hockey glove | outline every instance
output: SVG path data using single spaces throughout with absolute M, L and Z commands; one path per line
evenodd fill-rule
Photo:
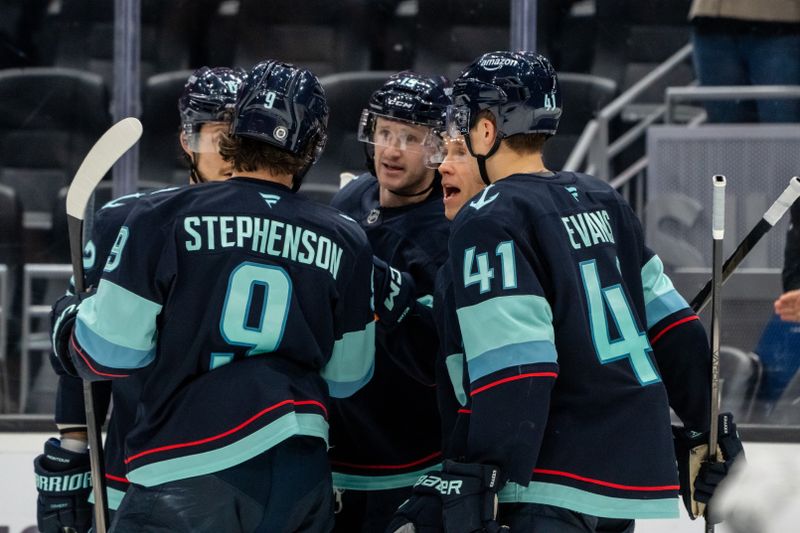
M 415 304 L 415 285 L 411 276 L 392 267 L 382 260 L 373 255 L 373 280 L 375 311 L 381 323 L 388 327 L 396 326 L 407 316 Z
M 385 533 L 442 533 L 443 529 L 442 514 L 442 503 L 439 488 L 442 484 L 441 472 L 433 471 L 422 475 L 414 485 L 412 496 L 398 507 L 387 528 Z
M 442 497 L 444 527 L 445 533 L 495 533 L 508 530 L 507 526 L 500 526 L 496 520 L 498 502 L 497 493 L 505 483 L 504 477 L 498 468 L 490 465 L 460 463 L 448 460 L 444 464 L 440 490 Z
M 77 294 L 67 293 L 63 296 L 52 306 L 50 315 L 51 321 L 51 337 L 53 349 L 51 363 L 56 373 L 60 375 L 68 374 L 77 377 L 78 375 L 70 356 L 69 344 L 80 303 L 95 292 L 91 291 Z
M 694 519 L 705 514 L 706 507 L 720 482 L 727 476 L 734 462 L 739 455 L 744 459 L 743 448 L 731 413 L 721 413 L 718 418 L 718 439 L 717 462 L 708 462 L 708 432 L 696 432 L 673 426 L 675 448 L 678 465 L 682 499 L 690 517 Z
M 50 438 L 45 444 L 43 454 L 34 459 L 34 469 L 38 493 L 37 504 L 37 523 L 39 530 L 44 533 L 61 533 L 64 529 L 84 533 L 88 532 L 92 525 L 92 505 L 87 501 L 92 488 L 89 452 L 79 453 L 71 452 L 62 448 L 58 439 Z

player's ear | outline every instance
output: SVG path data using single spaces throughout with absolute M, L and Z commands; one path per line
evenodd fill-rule
M 187 155 L 191 157 L 192 153 L 189 147 L 188 140 L 186 133 L 182 130 L 179 135 L 179 138 L 181 146 L 183 150 Z
M 493 146 L 497 133 L 497 129 L 494 123 L 487 118 L 480 117 L 473 129 L 476 130 L 476 135 L 474 135 L 472 140 L 474 144 L 476 140 L 481 148 L 476 152 L 481 153 L 485 153 Z

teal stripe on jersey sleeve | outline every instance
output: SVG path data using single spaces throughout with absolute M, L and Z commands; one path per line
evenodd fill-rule
M 498 494 L 499 503 L 536 503 L 566 508 L 577 512 L 599 517 L 636 519 L 679 518 L 678 501 L 677 497 L 653 499 L 620 498 L 601 495 L 559 484 L 538 482 L 531 482 L 526 488 L 512 482 L 506 485 Z
M 471 382 L 483 375 L 510 366 L 535 362 L 556 362 L 557 358 L 555 349 L 552 311 L 546 299 L 535 295 L 513 295 L 496 297 L 480 303 L 457 310 Z M 527 349 L 517 349 L 523 344 Z
M 557 355 L 554 344 L 549 341 L 532 341 L 503 346 L 485 353 L 468 361 L 468 365 L 470 382 L 474 382 L 480 378 L 502 369 L 519 365 L 541 363 L 551 363 L 557 361 Z
M 417 298 L 417 302 L 422 305 L 426 307 L 431 308 L 433 307 L 433 296 L 431 295 L 424 295 L 424 296 Z
M 447 356 L 445 360 L 448 373 L 450 379 L 458 402 L 463 406 L 465 406 L 467 402 L 467 396 L 463 386 L 463 366 L 464 356 L 460 353 L 455 353 Z
M 664 272 L 663 262 L 655 255 L 641 268 L 641 273 L 647 319 L 647 325 L 648 329 L 667 316 L 682 309 L 688 308 L 688 305 L 683 297 L 677 292 L 668 276 Z
M 364 330 L 345 333 L 340 340 L 335 341 L 331 358 L 320 374 L 328 383 L 330 396 L 341 398 L 352 395 L 371 379 L 374 368 L 375 344 L 375 322 L 369 322 Z
M 146 367 L 155 357 L 155 348 L 146 351 L 129 348 L 112 343 L 95 333 L 82 322 L 77 320 L 74 331 L 75 337 L 80 346 L 98 363 L 108 368 L 121 369 L 136 369 Z
M 83 301 L 80 306 L 76 324 L 76 336 L 79 342 L 99 364 L 112 368 L 140 368 L 150 362 L 155 353 L 156 339 L 156 319 L 162 309 L 161 305 L 141 297 L 134 293 L 107 280 L 102 280 L 98 287 L 97 293 Z

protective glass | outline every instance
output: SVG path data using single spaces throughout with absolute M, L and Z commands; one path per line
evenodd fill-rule
M 431 139 L 426 139 L 425 165 L 428 168 L 438 169 L 442 164 L 463 164 L 470 163 L 471 155 L 467 147 L 463 136 L 459 134 L 452 136 L 446 133 L 439 133 L 431 136 Z
M 219 143 L 222 136 L 228 129 L 230 123 L 226 122 L 207 122 L 203 123 L 184 124 L 183 131 L 190 150 L 195 153 L 217 153 L 219 150 Z M 225 125 L 225 128 L 207 128 L 201 132 L 202 125 L 218 125 Z
M 468 134 L 470 125 L 471 117 L 470 108 L 466 105 L 449 105 L 446 110 L 445 129 L 449 137 L 454 138 L 460 135 L 464 135 Z
M 430 128 L 395 118 L 379 115 L 366 109 L 362 113 L 359 125 L 358 140 L 373 146 L 392 147 L 404 151 L 419 153 L 424 152 L 426 138 L 432 133 Z

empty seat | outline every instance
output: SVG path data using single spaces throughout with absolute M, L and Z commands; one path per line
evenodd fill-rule
M 359 174 L 366 171 L 364 147 L 357 139 L 358 124 L 361 113 L 373 92 L 382 86 L 393 72 L 383 71 L 363 71 L 336 74 L 319 79 L 327 95 L 330 112 L 328 127 L 328 143 L 319 161 L 311 169 L 305 179 L 306 184 L 316 183 L 329 185 L 338 188 L 340 172 L 347 171 Z
M 563 112 L 559 125 L 557 135 L 547 141 L 544 148 L 544 160 L 547 167 L 554 170 L 560 170 L 563 166 L 588 122 L 595 117 L 600 110 L 614 98 L 617 88 L 616 83 L 612 80 L 593 75 L 574 73 L 558 73 L 562 99 Z
M 181 185 L 187 183 L 188 171 L 179 142 L 180 120 L 177 101 L 192 70 L 183 70 L 158 74 L 149 78 L 145 84 L 142 99 L 142 115 L 143 133 L 141 141 L 140 175 L 147 180 Z
M 62 0 L 53 14 L 55 65 L 87 70 L 100 74 L 110 87 L 113 80 L 114 41 L 114 11 L 115 3 L 107 0 Z M 143 80 L 157 72 L 188 67 L 188 36 L 182 25 L 188 18 L 180 14 L 190 7 L 180 2 L 162 2 L 158 0 L 143 0 L 141 4 L 140 71 Z
M 209 53 L 216 64 L 240 66 L 248 70 L 255 64 L 265 59 L 272 59 L 292 63 L 309 69 L 317 75 L 322 76 L 335 72 L 369 68 L 369 51 L 362 18 L 365 0 L 347 0 L 336 2 L 325 0 L 307 0 L 300 2 L 293 0 L 273 0 L 269 2 L 258 0 L 241 0 L 236 4 L 232 4 L 232 9 L 218 11 L 216 18 L 221 23 L 212 25 L 215 29 L 209 32 Z
M 3 104 L 3 111 L 0 115 L 0 183 L 12 187 L 16 192 L 25 210 L 24 223 L 29 228 L 49 228 L 49 215 L 53 201 L 59 189 L 68 183 L 89 149 L 110 124 L 107 91 L 99 75 L 62 68 L 41 67 L 0 71 L 0 100 Z
M 744 422 L 748 420 L 751 415 L 756 393 L 760 383 L 762 371 L 761 363 L 757 355 L 751 352 L 746 352 L 732 346 L 720 346 L 720 370 L 721 412 L 732 412 L 737 420 Z
M 453 80 L 473 60 L 485 52 L 510 49 L 510 2 L 500 2 L 488 0 L 419 0 L 417 43 L 414 70 L 429 76 L 444 75 Z

